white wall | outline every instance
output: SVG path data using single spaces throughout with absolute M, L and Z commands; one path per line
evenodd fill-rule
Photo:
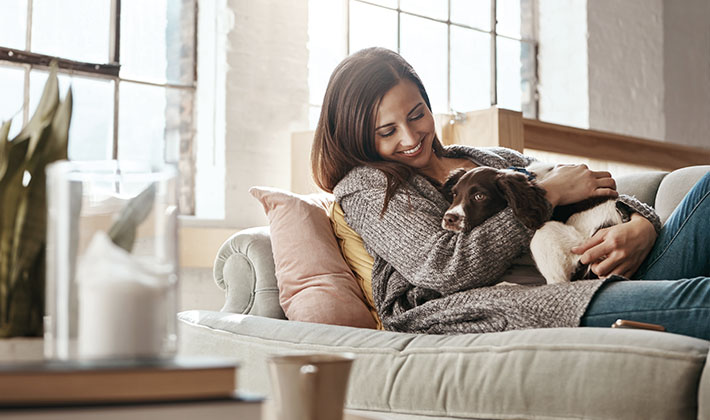
M 697 146 L 710 147 L 710 0 L 663 0 L 664 66 L 665 64 L 664 81 L 665 91 L 664 102 L 666 125 L 665 137 L 667 141 Z
M 589 104 L 589 126 L 595 129 L 659 140 L 663 140 L 665 136 L 664 95 L 663 72 L 663 28 L 662 15 L 663 9 L 661 0 L 592 0 L 587 3 L 588 20 Z
M 574 0 L 562 2 L 555 0 L 538 0 L 539 36 L 540 120 L 710 148 L 710 24 L 710 3 L 706 0 Z M 581 92 L 586 82 L 586 92 Z
M 286 188 L 290 185 L 290 132 L 308 129 L 308 56 L 307 45 L 308 15 L 307 0 L 259 0 L 229 0 L 227 4 L 235 16 L 234 27 L 227 37 L 226 107 L 225 153 L 226 169 L 226 224 L 233 227 L 248 227 L 267 224 L 261 205 L 246 192 L 251 185 L 265 185 Z
M 569 0 L 565 1 L 547 0 L 540 0 L 538 4 L 538 38 L 546 41 L 539 43 L 538 55 L 539 101 L 539 114 L 545 121 L 583 128 L 589 128 L 588 71 L 586 0 Z

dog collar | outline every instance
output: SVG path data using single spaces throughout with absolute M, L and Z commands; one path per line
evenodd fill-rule
M 536 179 L 536 177 L 535 173 L 531 172 L 526 169 L 522 167 L 509 166 L 511 167 L 506 168 L 523 174 L 527 176 L 528 180 L 531 181 Z

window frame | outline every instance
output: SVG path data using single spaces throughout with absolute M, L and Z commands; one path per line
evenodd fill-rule
M 159 83 L 120 77 L 121 0 L 110 0 L 109 50 L 108 63 L 96 63 L 77 61 L 55 56 L 32 52 L 33 0 L 27 0 L 27 22 L 24 49 L 11 48 L 0 45 L 0 62 L 9 67 L 24 68 L 23 124 L 27 124 L 29 117 L 30 74 L 34 69 L 47 70 L 52 61 L 56 61 L 59 72 L 71 76 L 76 76 L 113 81 L 113 125 L 111 159 L 118 159 L 120 93 L 120 84 L 124 82 L 164 88 L 186 90 L 192 92 L 194 114 L 196 102 L 197 79 L 198 1 L 194 0 L 193 29 L 193 47 L 192 82 L 188 84 L 168 83 Z M 194 122 L 189 145 L 180 144 L 178 160 L 174 163 L 180 167 L 181 179 L 179 196 L 181 215 L 195 215 L 195 187 L 196 159 L 193 152 L 195 139 L 195 124 Z
M 533 50 L 533 60 L 532 78 L 534 82 L 532 86 L 532 100 L 528 103 L 524 103 L 521 99 L 521 111 L 529 118 L 538 119 L 538 96 L 537 91 L 538 83 L 537 70 L 538 66 L 537 59 L 538 44 L 534 24 L 535 20 L 534 15 L 536 8 L 534 2 L 537 0 L 521 0 L 521 36 L 519 38 L 497 33 L 497 6 L 498 0 L 491 0 L 490 19 L 490 31 L 461 23 L 451 21 L 451 0 L 448 0 L 448 15 L 446 20 L 439 19 L 407 11 L 401 9 L 401 1 L 397 0 L 397 7 L 392 7 L 365 0 L 346 0 L 346 51 L 347 55 L 351 54 L 350 47 L 350 10 L 351 2 L 356 2 L 396 12 L 397 16 L 397 53 L 401 52 L 401 15 L 406 15 L 429 20 L 447 25 L 447 106 L 448 112 L 455 112 L 451 107 L 451 28 L 454 26 L 490 35 L 490 78 L 490 103 L 492 107 L 498 105 L 498 74 L 497 69 L 498 37 L 504 38 L 518 42 L 522 45 L 528 43 Z M 526 33 L 533 37 L 525 37 Z

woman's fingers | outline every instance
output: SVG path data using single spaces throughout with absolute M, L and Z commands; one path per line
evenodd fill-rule
M 591 171 L 593 175 L 597 178 L 612 178 L 612 176 L 610 172 L 606 171 Z
M 614 249 L 608 242 L 602 240 L 602 242 L 590 248 L 583 253 L 580 259 L 580 263 L 585 264 L 595 263 L 603 259 L 607 258 Z
M 607 188 L 611 189 L 616 190 L 616 183 L 614 179 L 610 177 L 597 177 L 597 188 Z
M 607 188 L 598 188 L 592 192 L 592 197 L 609 197 L 613 198 L 618 197 L 618 193 L 615 189 Z
M 612 253 L 612 254 L 598 262 L 591 264 L 591 269 L 597 276 L 601 277 L 605 277 L 612 274 L 618 274 L 623 275 L 622 272 L 625 272 L 624 265 L 624 260 L 618 257 Z
M 572 248 L 571 251 L 576 254 L 583 254 L 592 248 L 600 244 L 604 240 L 603 235 L 596 234 L 578 246 Z

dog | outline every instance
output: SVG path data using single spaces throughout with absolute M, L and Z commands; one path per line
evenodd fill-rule
M 530 248 L 533 259 L 548 284 L 563 283 L 575 280 L 597 278 L 588 265 L 579 263 L 581 256 L 570 252 L 571 248 L 579 245 L 592 236 L 600 229 L 622 223 L 622 216 L 616 205 L 616 199 L 607 197 L 591 198 L 574 204 L 555 207 L 551 221 L 545 221 L 549 204 L 545 197 L 545 190 L 536 184 L 553 169 L 553 165 L 536 162 L 525 168 L 516 168 L 501 170 L 489 167 L 480 167 L 469 170 L 461 169 L 452 172 L 440 190 L 451 204 L 442 219 L 442 227 L 447 230 L 466 233 L 507 207 L 511 208 L 517 219 L 527 227 L 536 231 L 531 241 Z

